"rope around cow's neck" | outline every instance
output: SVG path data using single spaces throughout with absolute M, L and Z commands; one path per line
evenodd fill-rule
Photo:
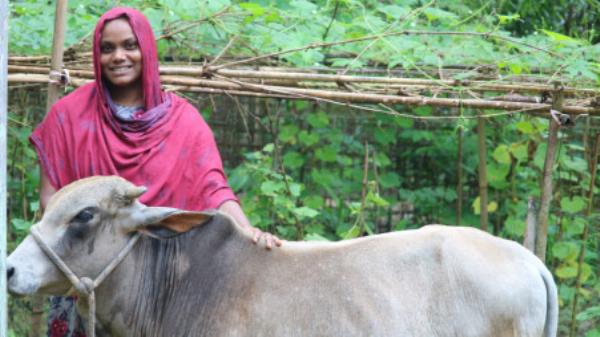
M 79 277 L 73 273 L 69 267 L 64 262 L 44 241 L 36 225 L 32 226 L 30 230 L 32 236 L 38 245 L 51 261 L 60 269 L 73 285 L 77 292 L 87 297 L 88 301 L 88 336 L 95 337 L 95 315 L 96 311 L 95 290 L 104 280 L 118 265 L 127 255 L 132 249 L 140 237 L 140 233 L 136 231 L 123 249 L 119 253 L 102 271 L 94 280 L 87 277 Z

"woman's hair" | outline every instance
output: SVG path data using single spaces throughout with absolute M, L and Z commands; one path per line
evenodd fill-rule
M 159 73 L 159 67 L 155 37 L 151 26 L 146 17 L 139 11 L 131 8 L 121 7 L 117 7 L 108 11 L 101 16 L 96 26 L 93 41 L 93 61 L 97 87 L 101 92 L 105 98 L 100 59 L 101 53 L 100 47 L 103 28 L 108 21 L 122 18 L 128 21 L 137 40 L 140 51 L 142 55 L 142 76 L 141 81 L 142 85 L 144 102 L 146 110 L 152 109 L 163 102 Z

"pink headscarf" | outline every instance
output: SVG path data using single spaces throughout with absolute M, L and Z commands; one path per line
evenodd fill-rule
M 144 15 L 140 12 L 134 9 L 122 7 L 117 7 L 108 11 L 101 16 L 97 24 L 94 32 L 93 47 L 93 61 L 97 87 L 104 91 L 102 80 L 102 70 L 100 60 L 101 53 L 100 49 L 100 45 L 102 34 L 105 24 L 109 21 L 119 18 L 123 18 L 127 19 L 138 41 L 138 45 L 142 55 L 143 65 L 142 72 L 143 94 L 146 109 L 150 110 L 163 102 L 160 85 L 159 63 L 157 57 L 157 50 L 155 38 L 150 24 Z
M 94 175 L 119 175 L 137 184 L 149 188 L 140 200 L 148 205 L 177 207 L 182 209 L 195 210 L 218 208 L 224 201 L 237 199 L 228 185 L 222 166 L 222 162 L 211 131 L 196 109 L 185 100 L 173 94 L 161 92 L 155 41 L 150 25 L 145 17 L 138 11 L 126 8 L 114 8 L 101 17 L 95 30 L 94 43 L 94 67 L 97 81 L 81 87 L 57 102 L 31 136 L 30 140 L 37 150 L 41 165 L 54 188 L 58 189 L 75 180 Z M 143 56 L 142 82 L 146 109 L 135 114 L 135 121 L 123 122 L 116 119 L 111 109 L 109 95 L 102 80 L 99 50 L 102 30 L 106 22 L 122 16 L 128 20 L 136 37 Z

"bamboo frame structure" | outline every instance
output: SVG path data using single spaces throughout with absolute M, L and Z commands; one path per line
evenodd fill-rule
M 209 91 L 231 95 L 281 97 L 293 99 L 315 100 L 343 105 L 356 104 L 397 104 L 415 106 L 433 106 L 455 108 L 467 108 L 512 111 L 527 113 L 548 112 L 552 106 L 536 96 L 526 96 L 530 91 L 519 92 L 522 96 L 506 95 L 489 98 L 442 98 L 437 96 L 457 90 L 467 90 L 460 86 L 423 86 L 424 83 L 430 84 L 434 81 L 422 81 L 415 79 L 413 84 L 402 86 L 364 87 L 364 91 L 348 90 L 347 86 L 354 84 L 372 84 L 374 80 L 368 77 L 358 77 L 348 82 L 337 82 L 333 88 L 329 77 L 324 83 L 330 85 L 323 88 L 323 82 L 314 82 L 312 88 L 301 87 L 306 85 L 301 79 L 293 81 L 285 75 L 276 79 L 268 76 L 257 81 L 256 78 L 248 79 L 205 74 L 201 75 L 195 73 L 189 76 L 171 75 L 173 68 L 162 68 L 161 83 L 178 91 Z M 571 94 L 583 95 L 584 99 L 572 99 L 563 106 L 562 112 L 575 115 L 600 115 L 600 110 L 596 105 L 595 97 L 588 97 L 597 92 L 593 89 L 582 89 L 568 88 Z M 9 83 L 48 83 L 48 77 L 42 74 L 48 68 L 40 67 L 32 67 L 30 73 L 16 72 L 26 70 L 23 66 L 9 65 Z M 69 71 L 71 85 L 77 87 L 91 81 L 94 73 L 88 70 L 75 69 Z M 484 87 L 476 90 L 497 90 L 501 92 L 517 86 L 505 84 Z M 546 89 L 545 94 L 556 91 L 545 86 L 538 86 L 536 90 Z M 403 83 L 409 83 L 403 79 L 389 78 L 386 80 L 398 80 Z M 232 74 L 246 74 L 234 71 Z M 524 99 L 529 97 L 529 102 Z M 533 93 L 539 94 L 539 90 Z M 389 93 L 395 91 L 394 95 Z
M 459 32 L 424 32 L 405 30 L 343 41 L 316 43 L 301 47 L 239 60 L 230 60 L 220 64 L 216 64 L 233 42 L 233 39 L 208 65 L 164 65 L 160 67 L 161 81 L 165 90 L 241 96 L 310 100 L 340 105 L 372 112 L 383 112 L 398 116 L 423 119 L 448 118 L 477 118 L 478 124 L 480 160 L 479 177 L 481 220 L 482 229 L 488 230 L 485 131 L 485 118 L 503 115 L 487 113 L 481 110 L 499 110 L 514 113 L 541 114 L 547 116 L 551 108 L 568 114 L 600 116 L 600 90 L 590 87 L 579 87 L 564 85 L 554 76 L 545 77 L 523 76 L 502 76 L 480 72 L 481 67 L 458 65 L 442 69 L 420 71 L 385 69 L 358 70 L 322 68 L 290 69 L 279 66 L 278 57 L 287 53 L 397 35 L 464 35 L 515 42 L 510 38 L 489 33 Z M 0 151 L 6 151 L 6 85 L 12 83 L 48 84 L 48 109 L 59 95 L 60 85 L 49 84 L 48 72 L 63 72 L 64 19 L 67 0 L 58 0 L 55 25 L 53 56 L 6 56 L 7 42 L 5 38 L 7 14 L 6 1 L 1 2 L 0 12 L 2 52 L 0 56 Z M 559 126 L 551 117 L 548 149 L 544 170 L 543 190 L 534 252 L 544 261 L 545 256 L 549 207 L 552 189 L 552 171 Z M 69 66 L 70 86 L 79 87 L 93 80 L 94 74 L 91 67 L 91 53 L 73 53 L 69 50 L 67 59 Z M 395 105 L 450 107 L 439 116 L 417 116 L 399 113 L 388 106 Z M 6 275 L 4 268 L 6 213 L 0 214 L 0 294 L 5 293 L 3 279 Z M 0 166 L 3 170 L 0 185 L 0 209 L 6 210 L 6 154 L 0 152 Z M 462 204 L 461 159 L 457 165 L 457 224 L 460 224 Z M 6 296 L 0 296 L 0 337 L 6 337 Z M 478 111 L 474 116 L 452 115 L 465 107 Z M 559 57 L 551 51 L 527 44 L 528 48 Z M 459 132 L 459 158 L 462 158 L 462 128 Z M 368 146 L 365 146 L 365 178 L 368 170 Z M 451 77 L 442 74 L 464 74 L 468 71 L 470 76 Z M 386 109 L 373 108 L 374 105 L 385 105 Z M 529 214 L 528 222 L 536 220 Z M 363 205 L 365 191 L 363 182 Z M 264 66 L 273 63 L 277 66 Z

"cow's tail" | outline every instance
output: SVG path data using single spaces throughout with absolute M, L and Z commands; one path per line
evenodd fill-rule
M 548 269 L 544 266 L 541 270 L 541 274 L 546 290 L 547 307 L 545 324 L 543 337 L 556 337 L 557 333 L 558 325 L 558 299 L 557 288 L 552 276 Z

